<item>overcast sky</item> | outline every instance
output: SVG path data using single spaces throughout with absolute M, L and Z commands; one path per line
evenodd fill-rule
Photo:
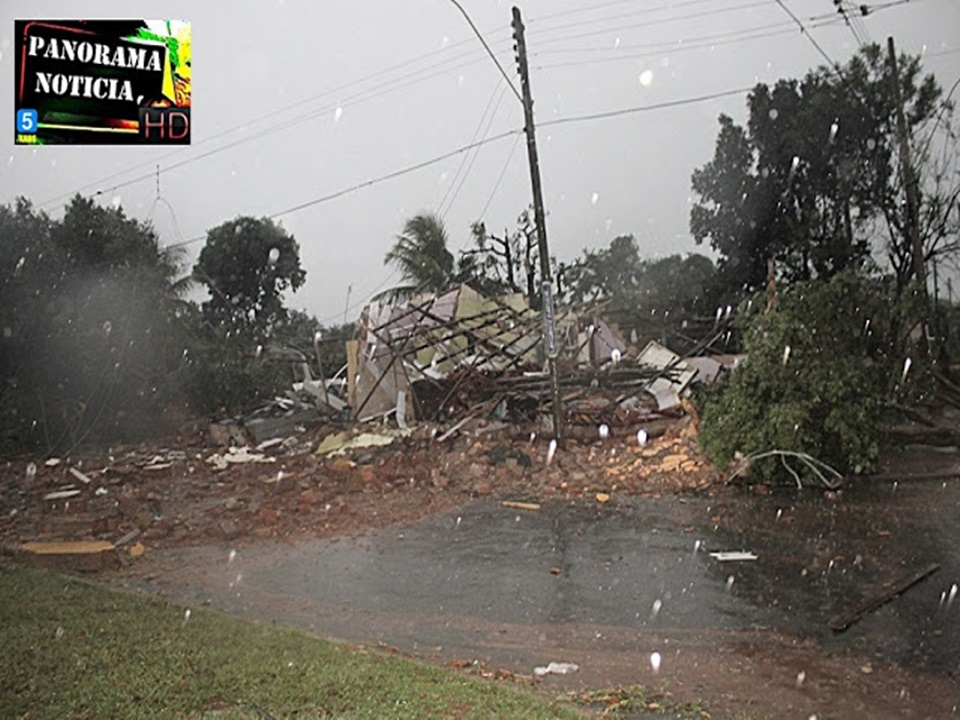
M 0 204 L 23 195 L 56 217 L 75 191 L 121 205 L 129 216 L 154 222 L 164 244 L 188 241 L 192 265 L 207 230 L 240 215 L 274 215 L 523 127 L 522 106 L 451 0 L 271 0 L 222 3 L 191 1 L 5 1 L 0 4 L 0 117 L 9 118 L 0 159 Z M 520 3 L 526 27 L 551 254 L 568 261 L 625 233 L 635 234 L 644 257 L 698 250 L 688 233 L 691 171 L 711 159 L 720 112 L 745 120 L 745 92 L 694 102 L 688 101 L 801 75 L 825 61 L 810 38 L 835 62 L 847 62 L 862 35 L 883 43 L 892 34 L 902 52 L 924 53 L 925 65 L 947 90 L 960 78 L 960 0 L 874 1 L 872 14 L 848 28 L 830 0 L 782 0 L 807 28 L 806 37 L 777 0 L 526 0 Z M 98 18 L 182 18 L 193 22 L 192 146 L 178 150 L 144 147 L 13 146 L 14 19 Z M 483 218 L 491 229 L 511 228 L 531 199 L 525 147 L 514 134 L 417 170 L 279 216 L 283 226 L 298 239 L 307 284 L 287 302 L 332 323 L 352 318 L 373 292 L 400 282 L 382 260 L 408 216 L 427 210 L 442 212 L 454 251 L 467 246 L 471 221 Z M 512 2 L 461 0 L 516 85 L 510 25 Z M 606 118 L 549 124 L 578 116 L 670 103 L 681 104 Z M 161 167 L 159 203 L 154 171 Z

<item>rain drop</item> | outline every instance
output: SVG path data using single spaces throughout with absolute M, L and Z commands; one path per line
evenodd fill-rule
M 782 360 L 782 365 L 786 365 L 789 359 L 791 348 L 789 345 L 786 345 L 784 349 Z
M 334 122 L 339 122 L 342 116 L 343 111 L 342 107 L 338 105 L 334 113 Z
M 191 611 L 189 608 L 185 610 L 184 615 L 183 623 L 186 624 L 189 620 L 191 616 Z
M 771 108 L 768 113 L 768 116 L 770 120 L 775 120 L 777 119 L 779 115 L 779 111 L 775 108 Z
M 546 464 L 549 465 L 552 461 L 556 453 L 557 447 L 557 443 L 556 439 L 551 439 L 548 448 L 546 460 Z
M 869 138 L 866 142 L 866 146 L 869 151 L 873 151 L 876 147 L 876 142 L 873 138 Z
M 700 540 L 696 540 L 694 546 L 694 553 L 698 552 L 700 549 L 702 545 L 702 541 Z
M 946 604 L 947 610 L 951 607 L 953 603 L 956 598 L 958 591 L 958 586 L 955 582 L 951 588 L 947 598 Z
M 611 360 L 614 365 L 617 365 L 620 361 L 622 356 L 621 351 L 615 348 L 611 352 Z
M 834 121 L 830 127 L 829 142 L 831 143 L 834 141 L 839 129 L 839 125 L 837 121 Z
M 58 627 L 55 632 L 55 638 L 56 640 L 60 640 L 63 636 L 64 635 L 64 631 L 63 627 Z
M 653 602 L 650 618 L 652 620 L 656 619 L 661 609 L 662 605 L 662 600 L 658 599 Z
M 647 430 L 641 429 L 637 431 L 636 437 L 638 444 L 642 446 L 648 442 L 648 435 Z
M 778 509 L 777 511 L 776 518 L 778 521 L 782 516 L 782 509 Z
M 641 86 L 648 87 L 652 84 L 653 80 L 653 70 L 647 69 L 640 74 L 638 79 Z
M 270 265 L 276 265 L 280 257 L 280 252 L 278 248 L 275 247 L 270 249 L 268 256 L 268 261 Z
M 112 330 L 112 323 L 108 320 L 104 322 L 102 327 L 104 334 L 109 336 Z
M 591 196 L 591 201 L 590 201 L 592 205 L 596 205 L 599 199 L 599 195 L 597 192 L 593 192 Z
M 804 682 L 805 678 L 805 671 L 801 671 L 797 674 L 796 683 L 796 687 L 801 688 Z
M 228 556 L 228 564 L 232 563 L 236 558 L 237 556 L 237 550 L 232 548 Z
M 729 575 L 726 581 L 726 590 L 729 591 L 732 587 L 735 581 L 735 579 L 733 575 Z
M 258 345 L 255 351 L 255 358 L 259 359 L 263 351 L 263 347 L 262 345 Z
M 650 657 L 650 663 L 654 673 L 658 673 L 661 665 L 662 658 L 660 652 L 653 652 Z
M 608 439 L 610 432 L 609 426 L 605 424 L 601 424 L 598 429 L 600 439 Z
M 912 364 L 912 359 L 908 357 L 905 361 L 902 373 L 901 382 L 904 382 Z

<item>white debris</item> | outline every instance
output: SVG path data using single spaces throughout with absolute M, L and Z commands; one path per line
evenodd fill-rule
M 88 476 L 79 470 L 75 468 L 71 467 L 69 470 L 70 474 L 85 484 L 90 484 L 92 480 Z
M 81 494 L 81 491 L 77 489 L 70 489 L 72 490 L 67 490 L 52 492 L 44 496 L 44 500 L 48 500 L 48 501 L 65 499 L 77 496 Z
M 231 464 L 239 464 L 255 462 L 260 463 L 271 463 L 277 460 L 273 457 L 268 457 L 261 453 L 251 453 L 248 447 L 244 446 L 240 447 L 231 447 L 223 454 L 217 453 L 207 458 L 207 462 L 213 465 L 215 470 L 224 470 Z
M 539 677 L 549 674 L 559 674 L 561 675 L 573 673 L 579 671 L 579 667 L 576 663 L 551 662 L 546 666 L 539 666 L 534 669 L 534 674 Z
M 738 561 L 745 561 L 756 560 L 757 556 L 751 552 L 745 551 L 719 551 L 710 553 L 710 556 L 721 562 Z

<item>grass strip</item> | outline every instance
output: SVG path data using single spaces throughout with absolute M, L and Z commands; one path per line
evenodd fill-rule
M 8 565 L 0 567 L 0 627 L 3 640 L 0 655 L 0 717 L 7 718 L 246 718 L 579 718 L 578 712 L 525 691 L 373 650 L 334 644 L 293 629 L 241 620 L 202 608 L 185 609 L 158 598 L 114 592 L 51 572 Z

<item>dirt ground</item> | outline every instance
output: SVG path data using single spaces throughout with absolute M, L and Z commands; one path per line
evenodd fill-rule
M 719 477 L 698 453 L 692 420 L 686 418 L 649 425 L 647 443 L 640 445 L 633 430 L 601 439 L 594 428 L 591 440 L 568 439 L 547 461 L 550 443 L 530 430 L 500 423 L 476 424 L 471 432 L 445 437 L 433 427 L 422 426 L 384 446 L 351 449 L 341 454 L 319 455 L 315 451 L 324 438 L 343 430 L 333 427 L 316 428 L 264 449 L 215 447 L 202 437 L 134 448 L 117 448 L 105 455 L 9 461 L 0 469 L 0 536 L 8 548 L 24 541 L 99 539 L 114 542 L 132 534 L 145 548 L 203 544 L 220 540 L 243 543 L 272 538 L 290 540 L 332 537 L 414 520 L 425 515 L 454 508 L 472 498 L 491 496 L 512 500 L 536 502 L 561 497 L 591 496 L 605 503 L 610 497 L 709 489 Z M 346 434 L 379 434 L 378 428 L 356 428 Z
M 734 492 L 697 451 L 694 419 L 683 417 L 649 424 L 639 439 L 636 427 L 613 429 L 603 438 L 595 427 L 578 427 L 558 449 L 532 429 L 499 423 L 473 423 L 446 438 L 446 428 L 419 425 L 406 437 L 391 438 L 379 427 L 348 429 L 346 439 L 364 433 L 391 444 L 356 448 L 340 454 L 318 454 L 317 448 L 344 428 L 320 426 L 260 449 L 213 445 L 204 434 L 133 448 L 114 447 L 110 453 L 58 458 L 19 458 L 0 467 L 0 539 L 6 552 L 21 556 L 25 541 L 103 540 L 117 544 L 118 551 L 107 556 L 147 570 L 153 551 L 228 543 L 239 549 L 277 540 L 289 542 L 354 535 L 462 507 L 477 498 L 531 504 L 565 498 L 612 506 L 636 496 L 664 496 L 688 493 L 724 497 Z M 923 675 L 903 668 L 872 666 L 859 658 L 830 656 L 796 638 L 759 634 L 698 640 L 700 652 L 687 654 L 669 678 L 648 678 L 683 699 L 703 699 L 711 702 L 715 717 L 811 718 L 875 717 L 943 717 L 957 712 L 955 678 Z M 591 662 L 592 671 L 570 682 L 548 677 L 542 684 L 547 691 L 628 684 L 643 676 L 628 653 L 612 648 Z M 593 628 L 572 627 L 563 642 L 588 645 Z M 797 668 L 815 669 L 817 686 L 800 687 Z M 525 636 L 541 629 L 517 626 L 509 633 L 521 647 Z M 426 658 L 449 665 L 449 657 Z M 833 708 L 818 716 L 811 708 Z

